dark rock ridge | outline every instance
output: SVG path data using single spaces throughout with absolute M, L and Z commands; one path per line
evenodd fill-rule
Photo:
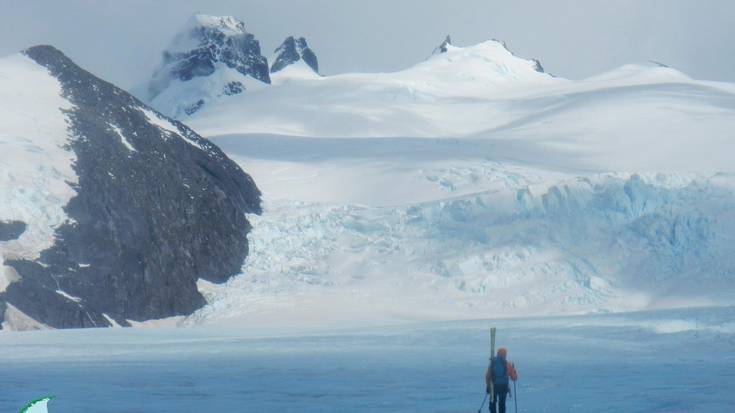
M 168 82 L 173 79 L 187 81 L 199 76 L 207 76 L 215 72 L 217 63 L 222 63 L 244 75 L 250 76 L 265 83 L 270 83 L 269 71 L 267 59 L 261 53 L 260 44 L 253 34 L 248 33 L 243 22 L 232 17 L 225 17 L 203 16 L 198 15 L 193 17 L 186 32 L 182 33 L 176 42 L 185 44 L 173 44 L 174 51 L 164 51 L 162 64 L 155 74 L 149 88 L 149 98 L 152 99 L 168 86 Z M 186 46 L 186 50 L 181 50 L 182 46 Z
M 177 121 L 163 117 L 126 92 L 86 72 L 52 46 L 37 46 L 24 51 L 25 55 L 46 68 L 61 84 L 64 97 L 74 106 L 66 111 L 71 139 L 70 148 L 76 155 L 75 170 L 78 176 L 77 194 L 64 209 L 71 220 L 56 229 L 56 242 L 36 260 L 10 260 L 5 262 L 21 276 L 0 295 L 0 308 L 10 304 L 37 321 L 56 328 L 111 326 L 111 319 L 122 325 L 129 325 L 128 320 L 140 321 L 189 314 L 206 304 L 196 287 L 198 277 L 219 283 L 238 273 L 248 252 L 247 235 L 251 228 L 245 213 L 260 213 L 260 193 L 252 179 L 217 147 Z M 202 68 L 194 63 L 178 66 L 180 76 L 192 75 Z M 212 45 L 230 44 L 212 32 Z M 1 228 L 13 235 L 20 230 L 5 223 Z M 248 36 L 244 35 L 237 44 L 251 44 Z M 209 59 L 210 52 L 199 50 Z M 201 55 L 191 55 L 195 62 Z
M 306 40 L 302 37 L 296 39 L 292 36 L 288 36 L 284 41 L 274 52 L 276 57 L 270 71 L 274 73 L 284 69 L 288 66 L 302 60 L 316 73 L 318 73 L 318 61 L 315 53 L 309 48 Z
M 432 53 L 433 54 L 437 54 L 446 53 L 448 49 L 448 46 L 452 45 L 452 43 L 450 35 L 447 35 L 443 42 L 440 45 L 436 47 Z
M 534 69 L 538 72 L 541 73 L 545 73 L 545 71 L 540 61 L 536 59 L 532 59 L 532 60 L 535 64 L 535 65 Z

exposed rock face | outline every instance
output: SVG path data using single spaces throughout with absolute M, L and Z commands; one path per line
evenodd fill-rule
M 262 55 L 259 43 L 252 34 L 248 33 L 243 22 L 231 16 L 220 17 L 203 15 L 195 15 L 189 22 L 185 30 L 176 37 L 170 47 L 163 54 L 163 63 L 154 75 L 149 87 L 149 98 L 153 99 L 170 85 L 171 80 L 189 81 L 197 77 L 205 77 L 214 73 L 220 64 L 265 83 L 270 83 L 268 64 L 267 59 Z
M 290 65 L 302 60 L 316 73 L 318 73 L 318 61 L 315 53 L 309 48 L 306 40 L 302 36 L 297 39 L 290 35 L 275 51 L 276 57 L 270 70 L 272 74 L 279 71 Z
M 433 54 L 447 53 L 448 47 L 452 45 L 452 43 L 450 35 L 447 35 L 443 42 L 438 46 L 436 47 L 432 53 Z
M 109 326 L 114 323 L 129 325 L 128 320 L 140 321 L 189 314 L 206 303 L 196 287 L 197 278 L 221 282 L 238 273 L 248 252 L 247 234 L 251 228 L 245 213 L 260 213 L 260 193 L 252 179 L 214 145 L 180 123 L 158 114 L 124 91 L 86 72 L 57 50 L 47 45 L 25 50 L 25 55 L 47 69 L 60 82 L 64 98 L 71 103 L 71 109 L 65 109 L 71 138 L 69 148 L 77 156 L 73 167 L 78 177 L 74 196 L 64 208 L 70 219 L 56 229 L 54 246 L 41 252 L 39 259 L 5 260 L 5 265 L 13 268 L 21 278 L 0 294 L 1 309 L 14 308 L 40 323 L 57 328 Z M 194 76 L 207 66 L 193 53 L 194 61 L 176 67 L 180 76 Z M 10 237 L 22 232 L 20 224 L 4 223 L 0 227 L 0 236 Z M 227 40 L 214 35 L 213 40 L 228 44 Z M 238 37 L 245 45 L 250 37 Z
M 545 73 L 544 69 L 539 60 L 535 59 L 532 59 L 535 64 L 535 70 L 540 73 Z
M 5 241 L 16 239 L 25 231 L 27 224 L 21 221 L 12 221 L 6 222 L 0 221 L 0 242 Z

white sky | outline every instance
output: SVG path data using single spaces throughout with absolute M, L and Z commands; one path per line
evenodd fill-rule
M 53 44 L 92 73 L 127 88 L 147 80 L 160 60 L 160 54 L 176 32 L 192 14 L 199 12 L 218 15 L 233 15 L 245 21 L 247 29 L 259 39 L 266 57 L 289 35 L 304 35 L 319 57 L 321 73 L 330 74 L 352 71 L 390 71 L 402 69 L 426 58 L 446 34 L 451 34 L 456 45 L 469 45 L 491 38 L 505 40 L 512 51 L 520 56 L 539 59 L 547 71 L 568 78 L 586 77 L 626 63 L 653 60 L 668 64 L 696 78 L 735 82 L 735 0 L 453 0 L 449 1 L 419 0 L 205 0 L 32 0 L 26 1 L 0 0 L 0 55 L 8 55 L 35 44 Z

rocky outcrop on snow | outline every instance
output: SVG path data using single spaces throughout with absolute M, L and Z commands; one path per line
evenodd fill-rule
M 0 136 L 11 136 L 3 143 L 14 157 L 7 172 L 0 179 L 0 219 L 0 279 L 5 287 L 0 290 L 3 329 L 45 327 L 61 328 L 106 326 L 189 314 L 206 303 L 196 286 L 198 278 L 219 283 L 238 273 L 248 252 L 249 223 L 245 214 L 260 212 L 260 193 L 252 179 L 214 145 L 180 123 L 159 114 L 124 91 L 86 72 L 52 46 L 38 46 L 0 62 L 0 119 Z M 202 53 L 191 55 L 192 60 L 175 66 L 178 77 L 197 76 L 207 69 Z M 237 40 L 247 45 L 249 36 L 214 37 L 213 43 L 231 44 Z M 33 183 L 21 191 L 12 189 L 25 182 Z M 36 118 L 35 125 L 27 126 L 28 118 Z M 225 60 L 242 62 L 230 54 Z
M 452 45 L 452 43 L 450 35 L 447 35 L 443 42 L 438 46 L 436 47 L 432 53 L 433 54 L 438 54 L 445 53 L 448 51 L 448 47 Z
M 307 42 L 303 36 L 296 39 L 292 36 L 288 36 L 284 41 L 275 51 L 276 56 L 270 70 L 273 73 L 280 71 L 292 64 L 302 61 L 316 73 L 318 73 L 318 62 L 316 54 L 309 48 Z
M 545 73 L 545 71 L 543 67 L 538 59 L 532 59 L 532 60 L 535 64 L 535 65 L 534 69 L 538 72 L 541 73 Z
M 269 69 L 267 59 L 261 53 L 260 44 L 253 34 L 246 31 L 244 22 L 230 16 L 217 17 L 199 14 L 192 17 L 183 31 L 178 34 L 163 54 L 163 62 L 155 72 L 149 85 L 146 97 L 152 105 L 167 114 L 176 117 L 193 114 L 213 97 L 240 93 L 246 89 L 245 85 L 248 81 L 265 84 L 270 84 Z

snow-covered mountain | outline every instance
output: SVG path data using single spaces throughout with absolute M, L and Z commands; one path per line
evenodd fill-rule
M 205 303 L 195 284 L 199 278 L 220 283 L 239 271 L 248 250 L 249 223 L 244 214 L 260 212 L 260 194 L 252 179 L 215 146 L 182 124 L 161 115 L 122 90 L 86 72 L 53 47 L 37 46 L 18 54 L 0 59 L 0 282 L 0 314 L 3 329 L 128 325 L 132 322 L 191 313 Z
M 266 57 L 261 54 L 260 44 L 253 35 L 247 32 L 243 22 L 231 16 L 214 16 L 197 14 L 190 19 L 183 30 L 177 34 L 171 44 L 163 53 L 163 63 L 155 72 L 145 91 L 139 91 L 140 97 L 162 112 L 176 119 L 185 119 L 195 113 L 220 101 L 228 101 L 230 97 L 247 91 L 251 93 L 272 83 L 279 84 L 295 78 L 304 79 L 318 78 L 318 59 L 304 37 L 289 36 L 274 52 L 270 69 Z
M 544 74 L 537 62 L 515 56 L 499 41 L 458 48 L 447 41 L 425 61 L 396 73 L 359 73 L 275 81 L 271 87 L 217 102 L 188 118 L 187 123 L 214 141 L 255 176 L 264 194 L 264 215 L 254 220 L 253 251 L 240 276 L 221 286 L 199 283 L 210 304 L 188 319 L 193 322 L 236 320 L 251 323 L 308 323 L 468 318 L 633 310 L 649 308 L 733 303 L 735 211 L 735 85 L 695 80 L 662 65 L 628 65 L 588 79 L 573 81 Z
M 355 73 L 330 76 L 293 76 L 289 82 L 276 82 L 268 88 L 218 101 L 186 119 L 188 123 L 216 134 L 239 133 L 274 133 L 303 136 L 442 136 L 473 133 L 483 130 L 483 126 L 500 122 L 499 113 L 490 113 L 488 106 L 509 103 L 503 99 L 525 94 L 542 87 L 553 87 L 567 82 L 538 71 L 536 61 L 516 57 L 500 42 L 492 40 L 474 46 L 461 48 L 447 44 L 445 53 L 432 54 L 427 60 L 407 69 L 393 73 Z M 251 122 L 239 122 L 234 114 L 252 110 Z M 276 108 L 271 105 L 283 105 Z
M 190 19 L 183 30 L 177 35 L 163 54 L 163 62 L 155 72 L 148 86 L 147 95 L 142 97 L 150 102 L 152 106 L 173 117 L 182 117 L 198 111 L 209 101 L 218 97 L 238 94 L 247 89 L 256 88 L 270 83 L 269 69 L 266 57 L 261 54 L 260 44 L 253 34 L 248 33 L 243 22 L 231 16 L 222 17 L 197 14 Z
M 693 80 L 675 69 L 656 65 L 628 65 L 588 79 L 572 81 L 542 73 L 537 62 L 516 57 L 500 42 L 491 40 L 474 46 L 458 47 L 446 44 L 446 52 L 436 54 L 410 68 L 394 73 L 359 73 L 307 78 L 295 78 L 258 91 L 216 102 L 185 120 L 190 126 L 208 136 L 235 134 L 275 134 L 310 137 L 435 137 L 507 141 L 500 149 L 507 153 L 510 147 L 527 146 L 534 151 L 515 151 L 514 156 L 534 161 L 530 156 L 545 151 L 567 153 L 570 162 L 609 171 L 693 171 L 728 168 L 732 163 L 728 152 L 714 149 L 731 143 L 733 84 Z M 246 120 L 240 113 L 249 113 Z

